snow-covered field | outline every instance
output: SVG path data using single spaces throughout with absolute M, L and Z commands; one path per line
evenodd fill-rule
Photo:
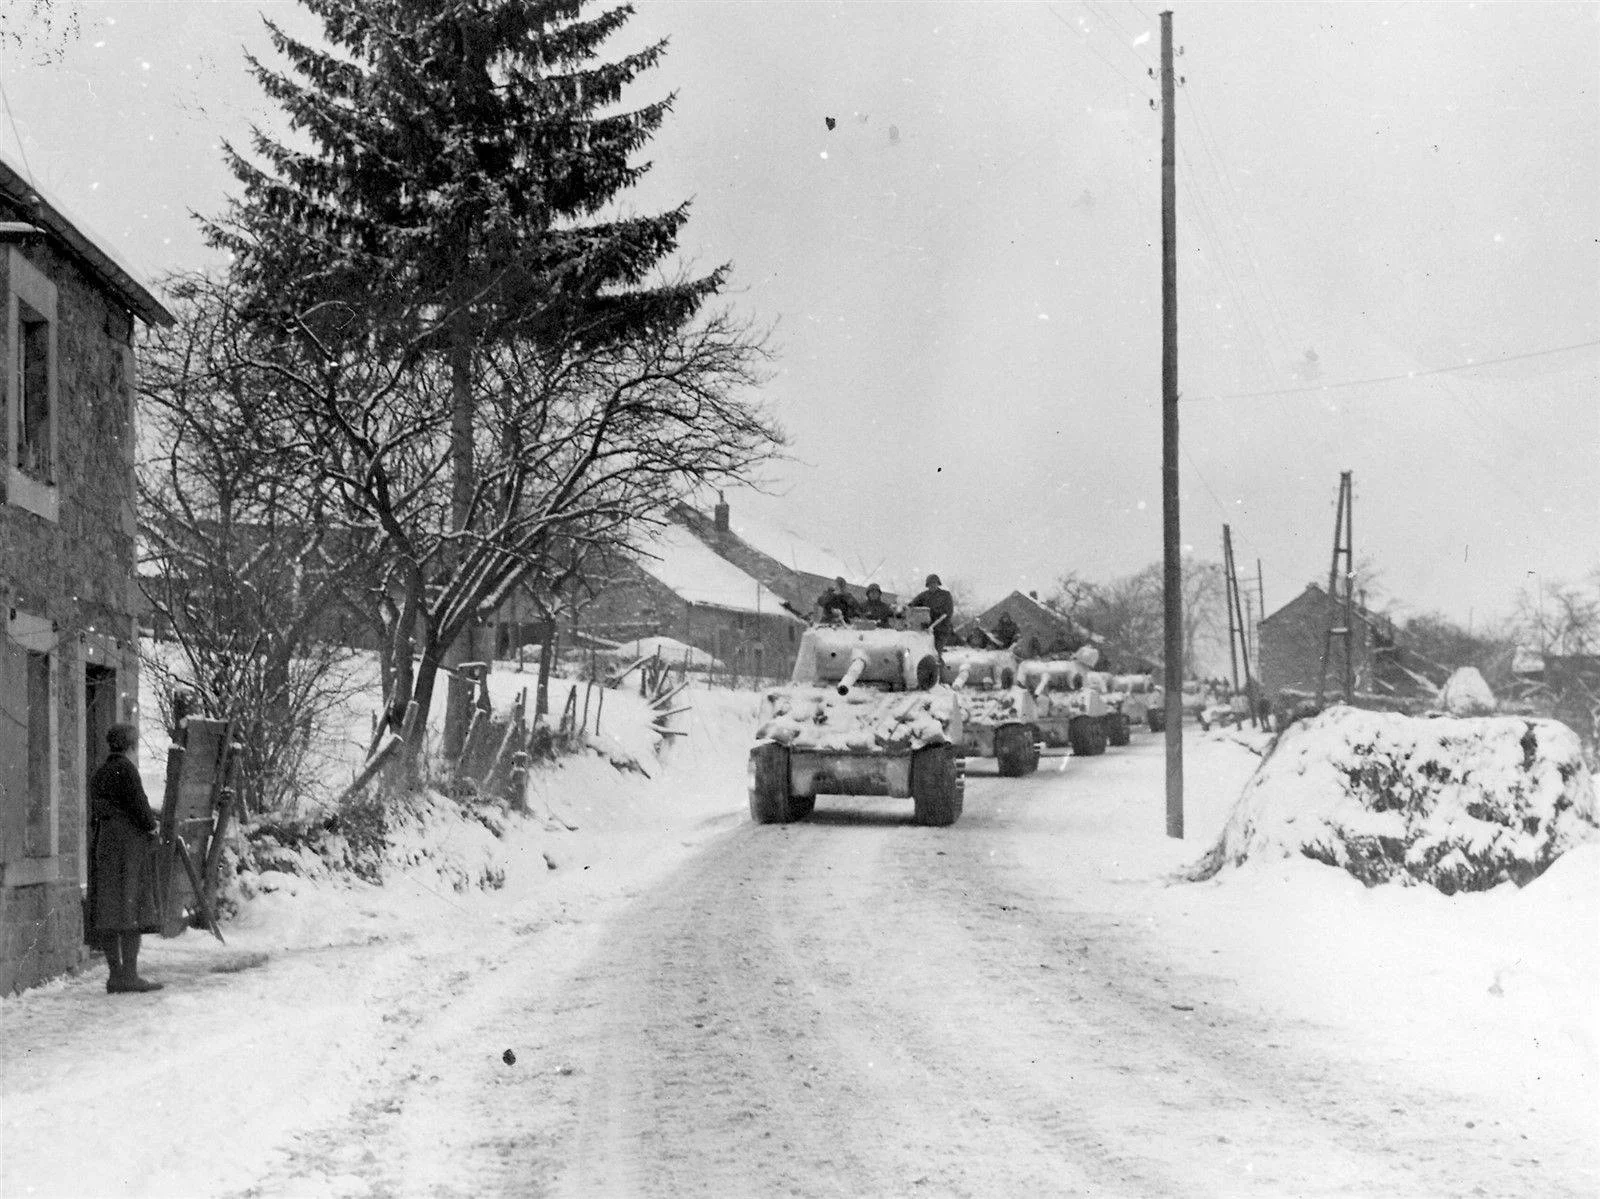
M 555 980 L 581 971 L 608 921 L 627 920 L 629 900 L 744 818 L 745 750 L 755 721 L 756 694 L 694 688 L 683 736 L 653 756 L 637 696 L 607 693 L 605 733 L 648 763 L 650 778 L 589 754 L 541 772 L 532 786 L 532 815 L 496 839 L 474 821 L 417 823 L 383 888 L 281 877 L 256 892 L 226 930 L 226 947 L 194 931 L 170 942 L 148 937 L 141 969 L 169 986 L 151 996 L 106 996 L 103 965 L 0 1002 L 0 1195 L 367 1194 L 362 1143 L 348 1138 L 316 1147 L 327 1165 L 316 1188 L 273 1184 L 274 1171 L 348 1111 L 374 1070 L 402 1068 L 421 1085 L 443 1076 L 461 1044 L 445 1031 L 495 1019 L 489 1003 L 516 1003 L 491 983 L 511 955 L 538 954 L 539 971 Z M 1580 844 L 1530 885 L 1448 897 L 1427 886 L 1364 886 L 1341 870 L 1291 855 L 1223 870 L 1207 882 L 1178 881 L 1216 841 L 1259 761 L 1249 733 L 1232 730 L 1186 742 L 1186 839 L 1163 835 L 1160 758 L 1151 739 L 1094 761 L 1110 797 L 1080 823 L 1071 879 L 1048 837 L 1023 845 L 1024 866 L 1124 924 L 1155 961 L 1179 962 L 1249 997 L 1280 1040 L 1333 1035 L 1355 1064 L 1374 1064 L 1481 1099 L 1486 1122 L 1530 1112 L 1590 1137 L 1600 1158 L 1600 844 Z M 490 866 L 504 875 L 499 890 L 456 890 L 453 884 Z M 532 679 L 505 673 L 492 682 L 501 703 Z M 1079 763 L 1047 758 L 1042 770 L 1069 770 Z

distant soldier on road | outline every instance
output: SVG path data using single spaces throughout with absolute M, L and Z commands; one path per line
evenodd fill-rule
M 925 581 L 925 589 L 909 602 L 909 606 L 926 608 L 930 614 L 930 629 L 934 636 L 937 648 L 941 650 L 954 640 L 953 622 L 954 618 L 954 603 L 952 594 L 942 587 L 940 577 L 936 574 L 929 574 Z
M 819 620 L 824 623 L 848 623 L 856 617 L 858 610 L 858 603 L 850 593 L 844 577 L 840 576 L 835 579 L 833 586 L 818 598 Z

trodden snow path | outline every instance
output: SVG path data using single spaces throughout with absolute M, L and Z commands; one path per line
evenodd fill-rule
M 1249 992 L 1168 952 L 1086 881 L 1095 871 L 1073 834 L 1096 823 L 1095 805 L 1123 802 L 1130 772 L 1159 775 L 1159 745 L 1151 740 L 1130 754 L 1074 762 L 1021 781 L 970 777 L 966 817 L 951 830 L 911 828 L 904 800 L 827 800 L 810 821 L 783 828 L 734 824 L 676 870 L 638 893 L 603 926 L 571 931 L 589 950 L 551 955 L 583 963 L 563 977 L 540 976 L 535 956 L 452 1022 L 465 1068 L 396 1096 L 395 1118 L 366 1124 L 360 1134 L 400 1193 L 453 1195 L 668 1196 L 1055 1195 L 1594 1195 L 1600 1177 L 1582 1119 L 1552 1122 L 1509 1098 L 1499 1106 L 1430 1082 L 1426 1066 L 1344 1051 L 1336 1030 L 1256 1010 Z M 512 1068 L 481 1051 L 497 1035 L 519 1048 Z M 1056 869 L 1039 871 L 1041 838 L 1058 843 Z
M 568 784 L 566 815 L 583 828 L 529 840 L 504 892 L 453 898 L 401 880 L 379 892 L 315 893 L 223 947 L 195 936 L 148 947 L 165 992 L 114 1003 L 98 992 L 100 972 L 5 1002 L 0 1194 L 276 1197 L 931 1195 L 1315 1196 L 1592 1195 L 1600 1191 L 1593 1037 L 1571 1000 L 1592 983 L 1593 953 L 1567 951 L 1597 927 L 1588 876 L 1596 857 L 1561 863 L 1529 889 L 1447 899 L 1423 888 L 1365 890 L 1340 872 L 1301 861 L 1203 885 L 1165 883 L 1166 872 L 1199 856 L 1255 760 L 1238 747 L 1192 737 L 1186 750 L 1195 838 L 1175 843 L 1162 836 L 1160 741 L 1146 736 L 1098 759 L 1049 759 L 1027 780 L 970 775 L 966 816 L 949 830 L 911 827 L 908 801 L 826 798 L 812 819 L 790 827 L 753 827 L 743 816 L 734 757 L 683 779 L 693 793 L 647 788 Z M 293 911 L 317 917 L 328 944 L 272 946 Z

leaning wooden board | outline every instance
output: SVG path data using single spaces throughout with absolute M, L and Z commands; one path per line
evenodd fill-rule
M 176 851 L 180 839 L 194 868 L 212 860 L 211 841 L 217 829 L 218 802 L 231 768 L 231 722 L 192 716 L 185 718 L 180 735 L 183 741 L 169 752 L 167 782 L 161 821 L 161 842 L 166 849 L 161 870 L 164 896 L 163 921 L 167 927 L 181 927 L 186 915 L 201 908 L 202 900 Z

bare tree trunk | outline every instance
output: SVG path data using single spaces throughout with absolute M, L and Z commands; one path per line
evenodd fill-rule
M 549 709 L 548 695 L 550 674 L 556 639 L 556 623 L 553 618 L 546 622 L 542 642 L 535 705 L 535 720 L 548 715 Z
M 474 404 L 472 381 L 472 348 L 462 319 L 458 317 L 454 326 L 450 351 L 452 398 L 451 451 L 453 469 L 451 529 L 459 533 L 467 527 L 472 496 L 476 482 L 473 452 Z M 455 761 L 460 756 L 471 714 L 473 689 L 468 681 L 453 672 L 447 683 L 443 753 L 446 760 Z M 446 665 L 454 667 L 466 662 L 482 660 L 477 656 L 477 621 L 468 621 L 448 650 Z M 456 552 L 457 569 L 466 552 L 462 545 Z

